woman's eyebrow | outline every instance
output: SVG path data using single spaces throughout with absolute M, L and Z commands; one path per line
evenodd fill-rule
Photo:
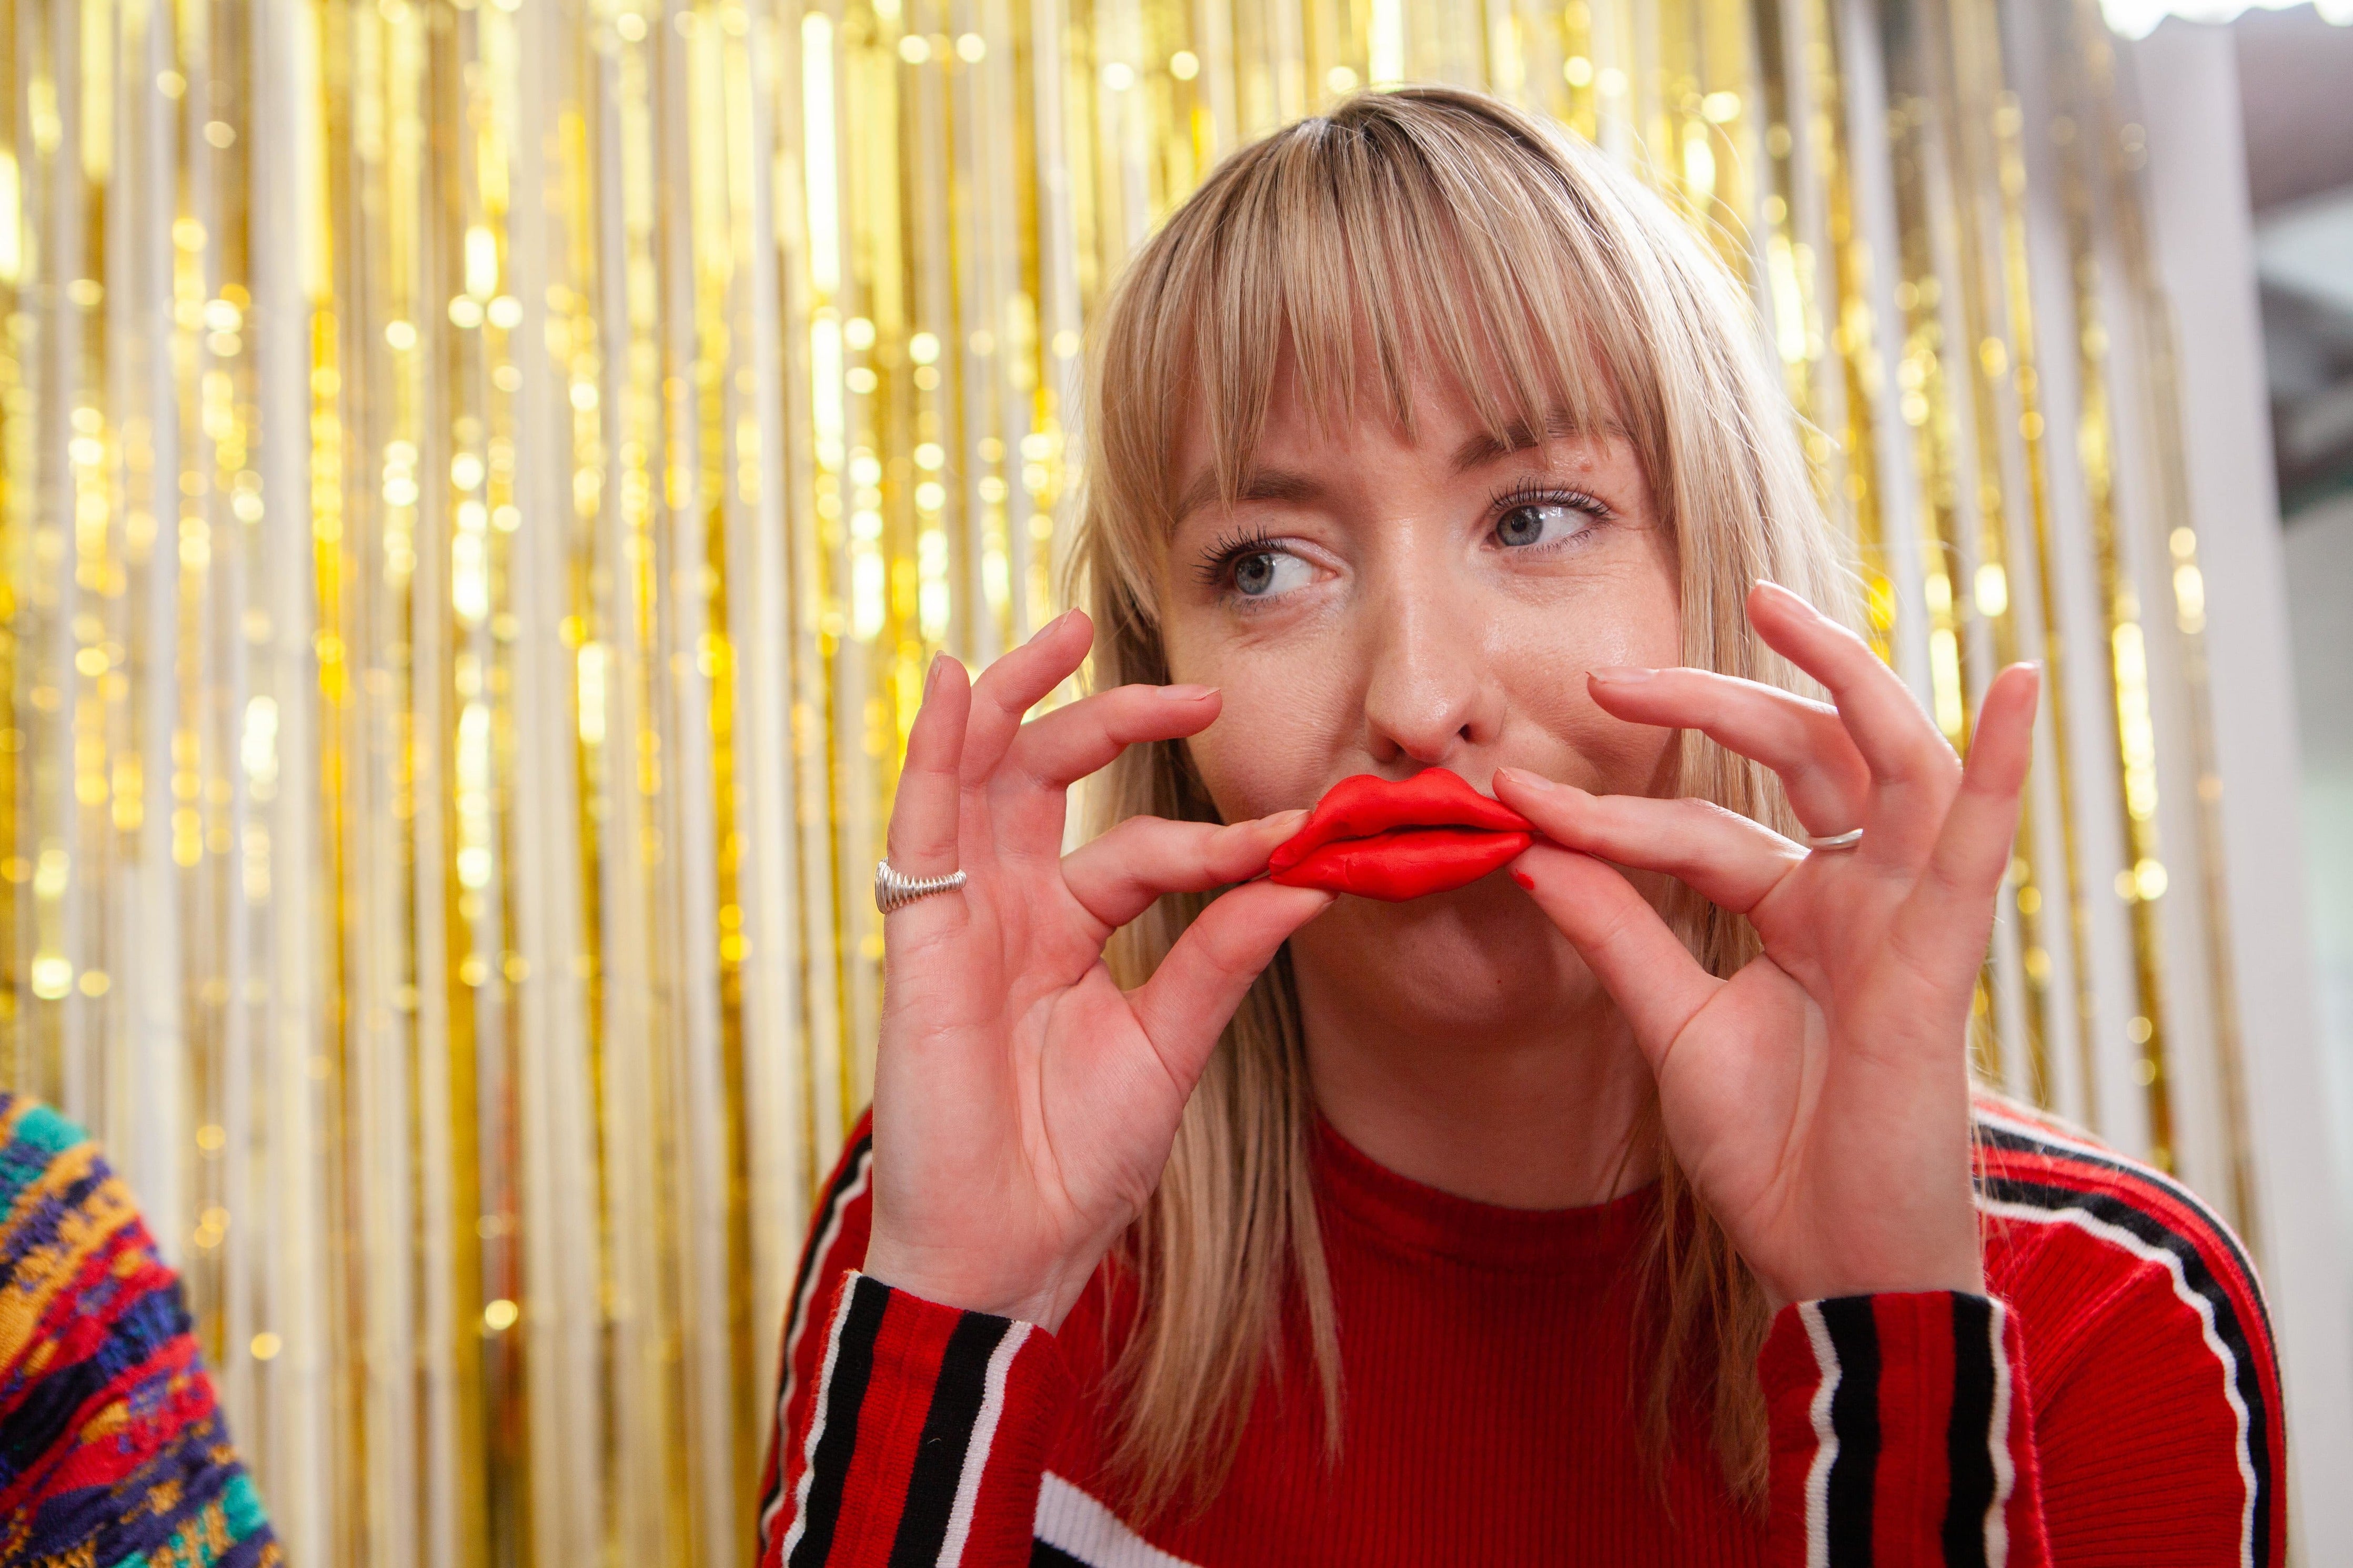
M 1472 436 L 1458 447 L 1452 460 L 1453 472 L 1461 474 L 1514 453 L 1540 446 L 1546 441 L 1587 433 L 1576 419 L 1566 411 L 1556 410 L 1548 416 L 1540 434 L 1523 422 L 1507 426 L 1499 433 L 1482 431 Z
M 1270 500 L 1285 501 L 1311 501 L 1324 495 L 1324 487 L 1313 478 L 1291 471 L 1272 468 L 1255 468 L 1244 476 L 1234 498 L 1236 502 Z M 1202 470 L 1180 496 L 1171 521 L 1180 522 L 1192 511 L 1219 497 L 1217 471 L 1212 468 Z

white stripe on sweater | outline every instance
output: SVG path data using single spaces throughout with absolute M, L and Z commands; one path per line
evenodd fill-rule
M 804 1468 L 794 1488 L 793 1519 L 779 1554 L 779 1562 L 788 1563 L 806 1529 L 807 1502 L 814 1471 L 814 1458 L 826 1426 L 827 1397 L 838 1358 L 843 1327 L 854 1297 L 857 1275 L 852 1274 L 845 1280 L 828 1333 L 826 1355 L 816 1391 L 811 1424 L 804 1444 Z
M 2080 1208 L 2048 1209 L 2025 1204 L 1980 1198 L 1978 1205 L 1983 1212 L 2003 1218 L 2035 1224 L 2069 1224 L 2167 1270 L 2175 1296 L 2197 1316 L 2205 1342 L 2221 1366 L 2224 1396 L 2235 1418 L 2237 1432 L 2235 1458 L 2243 1482 L 2240 1563 L 2242 1568 L 2253 1568 L 2253 1539 L 2257 1487 L 2251 1451 L 2249 1412 L 2236 1386 L 2238 1367 L 2234 1357 L 2220 1338 L 2211 1304 L 2189 1286 L 2179 1257 L 2168 1249 L 2150 1246 L 2127 1230 L 2103 1220 Z
M 1989 1440 L 1995 1486 L 1986 1521 L 1986 1559 L 1989 1568 L 2005 1568 L 2008 1544 L 2006 1509 L 2014 1486 L 2015 1468 L 2009 1443 L 2012 1379 L 2005 1348 L 2006 1304 L 1998 1298 L 1991 1298 L 1989 1325 L 1994 1384 Z
M 1829 1509 L 1827 1494 L 1828 1480 L 1839 1451 L 1839 1440 L 1832 1423 L 1832 1400 L 1841 1381 L 1841 1367 L 1817 1302 L 1807 1301 L 1797 1304 L 1821 1377 L 1809 1412 L 1817 1447 L 1806 1483 L 1807 1568 L 1827 1568 Z
M 818 1235 L 810 1253 L 810 1269 L 806 1288 L 795 1303 L 784 1342 L 778 1398 L 775 1409 L 776 1441 L 780 1457 L 789 1435 L 789 1410 L 797 1386 L 797 1366 L 799 1345 L 811 1303 L 824 1289 L 827 1258 L 840 1236 L 847 1212 L 866 1189 L 871 1174 L 872 1146 L 869 1141 L 856 1153 L 850 1178 L 819 1218 Z M 785 1502 L 782 1486 L 759 1521 L 759 1534 L 766 1540 Z
M 936 1568 L 958 1568 L 970 1531 L 981 1483 L 988 1461 L 996 1430 L 1003 1414 L 1009 1370 L 1034 1326 L 1014 1321 L 991 1356 L 986 1373 L 984 1395 L 966 1445 L 955 1496 Z
M 2159 1187 L 2170 1198 L 2201 1217 L 2217 1234 L 2231 1235 L 2232 1229 L 2204 1200 L 2181 1184 L 2128 1160 L 2113 1150 L 2105 1149 L 1980 1105 L 1974 1110 L 1975 1121 L 2013 1135 L 2040 1142 L 2068 1154 L 2075 1155 L 2105 1167 L 2122 1167 L 2116 1173 L 2129 1173 Z M 1996 1154 L 2010 1152 L 1996 1149 Z
M 822 1217 L 818 1241 L 811 1254 L 812 1266 L 807 1288 L 794 1307 L 794 1314 L 786 1337 L 783 1389 L 779 1404 L 779 1417 L 793 1395 L 798 1346 L 811 1302 L 823 1292 L 828 1256 L 839 1240 L 848 1212 L 867 1189 L 871 1176 L 872 1151 L 870 1142 L 858 1152 L 850 1177 Z
M 1141 1538 L 1104 1505 L 1064 1479 L 1048 1471 L 1042 1478 L 1034 1532 L 1037 1540 L 1069 1555 L 1089 1568 L 1193 1568 L 1192 1564 L 1157 1549 Z

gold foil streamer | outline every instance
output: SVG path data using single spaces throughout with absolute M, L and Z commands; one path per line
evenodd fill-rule
M 1149 226 L 1238 142 L 1363 85 L 1433 79 L 1488 87 L 1566 121 L 1653 181 L 1749 282 L 1829 506 L 1853 538 L 1875 638 L 1957 743 L 1991 670 L 2014 657 L 2052 662 L 2034 781 L 1976 1031 L 1989 1074 L 2180 1169 L 2253 1223 L 2216 887 L 2195 537 L 2178 508 L 2166 321 L 2139 235 L 2130 100 L 2088 0 L 1259 4 L 1256 0 L 863 0 L 834 8 L 749 0 L 0 0 L 0 1074 L 94 1123 L 186 1277 L 226 1401 L 294 1560 L 380 1564 L 743 1560 L 779 1321 L 809 1195 L 868 1092 L 881 942 L 865 889 L 926 662 L 940 649 L 983 663 L 1051 615 L 1086 312 Z

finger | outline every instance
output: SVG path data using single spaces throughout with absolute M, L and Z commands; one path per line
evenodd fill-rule
M 1802 848 L 1761 825 L 1711 802 L 1696 799 L 1663 800 L 1640 796 L 1598 795 L 1513 767 L 1495 773 L 1497 797 L 1526 816 L 1552 842 L 1617 865 L 1666 873 L 1686 883 L 1719 907 L 1747 914 L 1806 857 Z
M 1877 784 L 1898 790 L 1919 784 L 1939 792 L 1950 789 L 1959 772 L 1954 752 L 1900 678 L 1855 634 L 1824 616 L 1801 598 L 1777 584 L 1759 582 L 1746 601 L 1752 624 L 1767 644 L 1817 679 L 1831 692 L 1844 725 Z
M 885 840 L 892 867 L 906 876 L 919 878 L 945 874 L 957 868 L 960 776 L 971 698 L 966 672 L 959 661 L 944 654 L 935 657 L 926 678 L 923 696 L 910 733 Z
M 1049 787 L 1063 788 L 1110 763 L 1127 745 L 1193 735 L 1208 726 L 1221 710 L 1221 694 L 1208 687 L 1132 685 L 1096 693 L 1022 725 L 1006 756 L 1007 763 Z
M 1336 901 L 1337 894 L 1256 881 L 1219 897 L 1195 919 L 1131 1002 L 1138 1018 L 1179 1089 L 1189 1091 L 1223 1028 L 1256 979 L 1292 933 Z
M 2034 716 L 2039 698 L 2040 672 L 2033 665 L 2017 665 L 2002 671 L 1987 691 L 1962 780 L 1916 891 L 1899 912 L 1894 937 L 1906 951 L 1924 955 L 1936 947 L 1933 933 L 1950 931 L 1972 973 L 1980 958 L 1992 918 L 1993 901 L 2009 867 L 2019 818 L 2021 795 L 2032 754 Z
M 1247 879 L 1263 869 L 1273 848 L 1295 832 L 1308 813 L 1299 810 L 1231 825 L 1217 825 L 1145 816 L 1131 817 L 1062 858 L 1063 879 L 1082 906 L 1105 925 L 1115 928 L 1137 918 L 1162 894 L 1179 891 L 1204 891 Z
M 1637 722 L 1700 731 L 1734 752 L 1757 761 L 1780 776 L 1796 816 L 1814 833 L 1839 833 L 1862 822 L 1868 801 L 1870 770 L 1834 707 L 1775 687 L 1699 669 L 1613 668 L 1590 671 L 1588 685 L 1598 704 L 1616 717 Z
M 983 779 L 993 773 L 1018 734 L 1027 712 L 1079 668 L 1092 642 L 1092 627 L 1083 612 L 1073 609 L 1042 626 L 1029 642 L 991 662 L 974 684 L 973 711 L 964 760 L 964 776 L 968 783 Z
M 1539 843 L 1513 862 L 1513 879 L 1526 889 L 1593 970 L 1627 1017 L 1655 1071 L 1676 1037 L 1724 983 L 1705 972 L 1656 911 L 1622 875 L 1588 855 Z

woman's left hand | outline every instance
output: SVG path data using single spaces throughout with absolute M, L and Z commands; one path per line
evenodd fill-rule
M 1854 848 L 1814 851 L 1708 802 L 1592 795 L 1511 768 L 1497 772 L 1495 792 L 1547 836 L 1514 869 L 1618 1001 L 1657 1078 L 1665 1132 L 1681 1165 L 1775 1303 L 1884 1291 L 1985 1289 L 1971 1184 L 1967 1040 L 1973 994 L 2010 856 L 2031 744 L 2039 672 L 2030 665 L 2005 669 L 1987 692 L 1966 769 L 1899 679 L 1861 640 L 1784 589 L 1760 584 L 1747 598 L 1751 623 L 1766 641 L 1829 689 L 1836 708 L 1775 689 L 1694 669 L 1595 671 L 1590 689 L 1607 711 L 1631 721 L 1698 730 L 1779 774 L 1799 819 L 1817 837 L 1863 829 Z M 1755 925 L 1764 953 L 1726 981 L 1707 973 L 1618 866 L 1669 873 Z

